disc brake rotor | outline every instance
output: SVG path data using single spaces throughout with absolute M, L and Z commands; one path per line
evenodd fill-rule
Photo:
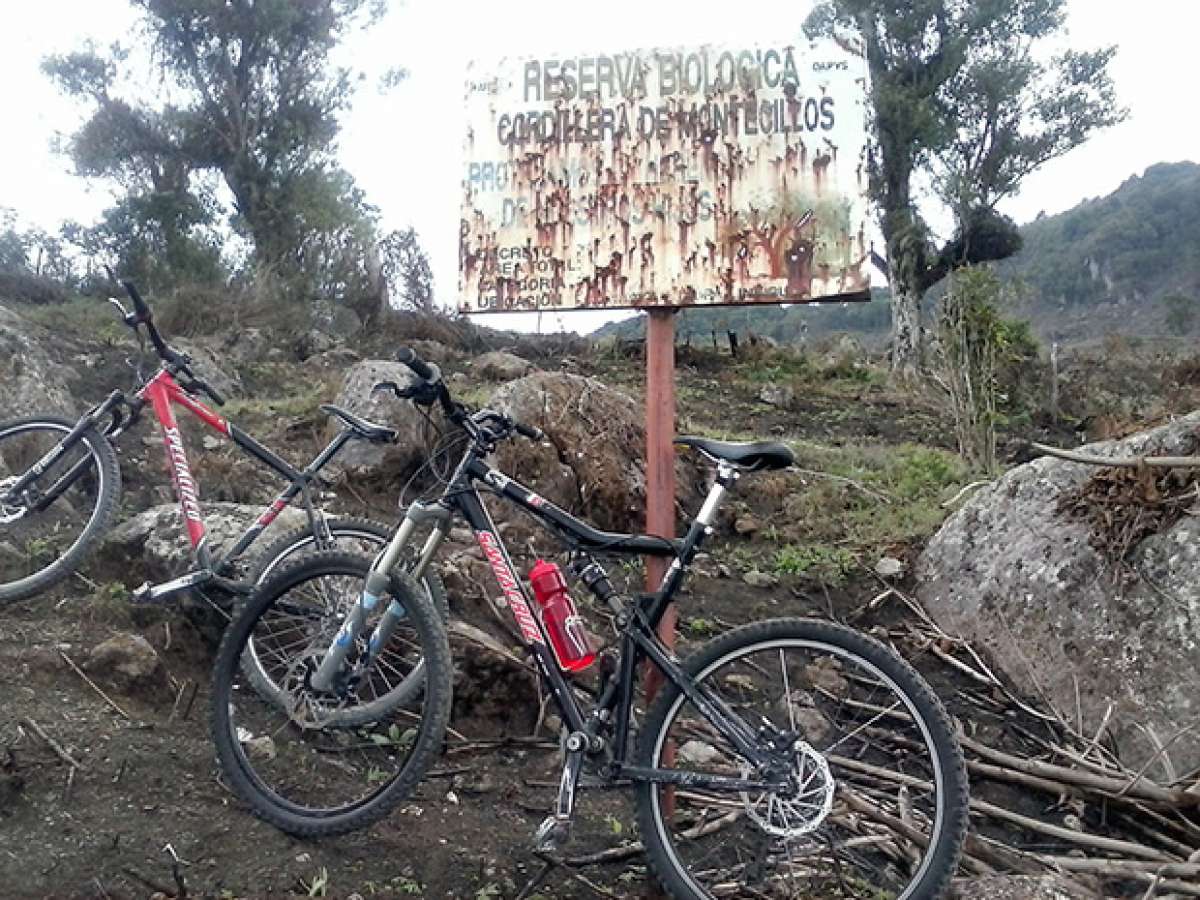
M 0 480 L 0 524 L 9 524 L 22 518 L 28 512 L 28 507 L 10 502 L 5 502 L 4 498 L 11 486 L 18 482 L 16 477 Z
M 783 838 L 793 838 L 811 833 L 820 827 L 831 811 L 836 785 L 826 759 L 805 741 L 797 741 L 793 746 L 793 768 L 790 779 L 795 789 L 786 796 L 776 793 L 764 792 L 753 796 L 746 792 L 741 795 L 747 815 L 766 833 Z M 749 777 L 751 773 L 748 765 L 743 765 L 743 777 Z

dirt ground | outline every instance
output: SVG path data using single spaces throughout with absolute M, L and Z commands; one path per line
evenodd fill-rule
M 91 645 L 134 624 L 115 609 L 94 610 L 87 595 L 70 588 L 58 596 L 20 603 L 4 610 L 0 654 L 0 861 L 5 898 L 284 897 L 412 896 L 458 898 L 513 897 L 544 865 L 532 852 L 532 833 L 553 804 L 558 752 L 549 730 L 533 735 L 538 699 L 523 677 L 498 678 L 456 654 L 469 683 L 459 683 L 457 709 L 445 755 L 414 796 L 385 821 L 364 832 L 312 842 L 293 839 L 254 818 L 220 781 L 208 733 L 208 664 L 205 642 L 178 615 L 137 627 L 157 649 L 173 681 L 149 695 L 133 696 L 107 691 L 111 704 L 67 662 L 81 663 Z M 723 579 L 704 579 L 681 605 L 689 616 L 702 616 L 717 628 L 759 617 L 765 612 L 827 614 L 825 597 L 808 599 L 783 590 L 746 604 L 739 586 Z M 603 850 L 634 839 L 632 799 L 623 791 L 583 793 L 569 858 Z M 617 896 L 639 896 L 645 884 L 644 867 L 634 858 L 614 865 L 588 867 L 579 874 Z M 543 898 L 594 897 L 598 891 L 558 870 L 545 879 L 536 893 Z M 34 723 L 79 765 L 75 770 L 36 732 Z M 828 598 L 843 611 L 853 591 Z M 682 649 L 699 644 L 684 635 Z
M 132 611 L 121 596 L 105 588 L 115 574 L 86 569 L 56 592 L 0 610 L 0 898 L 119 898 L 416 897 L 481 899 L 514 897 L 546 867 L 532 852 L 534 830 L 553 805 L 558 756 L 556 738 L 547 728 L 536 734 L 537 697 L 527 679 L 480 660 L 478 651 L 457 648 L 456 710 L 444 756 L 412 798 L 386 820 L 364 832 L 318 841 L 296 840 L 255 819 L 221 781 L 208 732 L 210 646 L 177 611 Z M 680 599 L 682 652 L 731 626 L 774 615 L 813 615 L 838 618 L 896 641 L 958 714 L 971 683 L 933 657 L 907 626 L 912 614 L 895 601 L 869 608 L 882 589 L 867 559 L 835 580 L 785 572 L 749 596 L 742 574 L 771 565 L 786 531 L 778 495 L 742 508 L 762 526 L 744 534 L 727 525 L 699 576 Z M 760 383 L 694 367 L 681 373 L 680 408 L 684 426 L 700 425 L 713 432 L 778 436 L 830 446 L 950 446 L 952 431 L 937 404 L 900 398 L 873 384 L 842 384 L 801 397 L 785 411 L 755 401 Z M 170 676 L 156 690 L 104 695 L 71 666 L 111 634 L 131 631 L 144 635 L 157 650 Z M 645 896 L 651 890 L 639 856 L 613 863 L 549 871 L 531 896 L 561 898 Z M 583 792 L 568 859 L 635 841 L 631 797 L 625 792 Z M 1047 805 L 1019 792 L 988 786 L 988 798 L 1037 816 Z M 605 369 L 606 379 L 634 389 L 640 378 L 640 360 Z M 161 498 L 163 483 L 133 484 L 127 510 Z M 971 722 L 973 733 L 999 735 L 1007 725 L 1000 714 Z M 458 615 L 479 619 L 479 606 L 451 597 Z M 908 561 L 916 548 L 903 542 L 890 550 Z M 137 573 L 117 573 L 123 581 L 138 583 Z M 1020 833 L 997 833 L 1019 843 Z

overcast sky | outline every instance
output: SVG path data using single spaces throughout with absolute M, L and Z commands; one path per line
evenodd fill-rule
M 345 118 L 340 144 L 341 159 L 380 210 L 387 227 L 415 226 L 433 259 L 439 296 L 448 300 L 455 295 L 464 71 L 467 61 L 511 56 L 606 52 L 649 47 L 762 42 L 797 32 L 808 4 L 794 0 L 754 0 L 739 17 L 727 0 L 606 0 L 598 5 L 570 0 L 520 0 L 504 5 L 478 0 L 411 0 L 398 4 L 372 31 L 355 37 L 338 57 L 367 74 L 353 109 Z M 1159 161 L 1200 160 L 1200 126 L 1195 97 L 1196 34 L 1200 33 L 1200 0 L 1069 0 L 1069 45 L 1078 49 L 1116 43 L 1120 50 L 1112 70 L 1121 102 L 1132 110 L 1129 120 L 1038 172 L 1003 210 L 1021 222 L 1109 192 L 1130 176 Z M 69 164 L 49 150 L 55 132 L 69 132 L 79 124 L 83 111 L 58 95 L 38 69 L 42 56 L 75 48 L 85 40 L 132 43 L 132 14 L 125 0 L 42 0 L 33 4 L 10 4 L 0 38 L 0 118 L 6 138 L 0 148 L 0 206 L 15 208 L 23 222 L 53 229 L 65 218 L 90 223 L 112 199 L 108 189 L 71 175 Z M 411 70 L 410 79 L 384 94 L 376 88 L 380 74 L 399 64 Z M 594 328 L 598 313 L 569 313 L 552 317 L 573 331 Z M 561 327 L 548 316 L 544 328 Z M 503 316 L 507 328 L 517 316 Z

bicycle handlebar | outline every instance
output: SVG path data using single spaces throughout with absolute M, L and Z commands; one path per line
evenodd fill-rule
M 226 402 L 224 397 L 208 383 L 194 374 L 190 368 L 190 360 L 186 355 L 171 348 L 164 340 L 154 324 L 152 311 L 134 284 L 127 280 L 119 280 L 120 285 L 124 288 L 134 307 L 134 313 L 127 312 L 117 299 L 110 301 L 120 309 L 124 323 L 136 332 L 143 324 L 152 344 L 161 359 L 185 377 L 187 382 L 186 387 L 203 393 L 219 406 L 223 406 Z M 105 267 L 111 281 L 119 282 L 110 267 Z
M 531 440 L 540 441 L 545 438 L 544 432 L 536 427 L 519 422 L 511 421 L 515 431 L 525 437 Z
M 152 313 L 134 284 L 130 281 L 121 281 L 134 306 L 135 312 L 135 325 L 144 323 L 149 324 L 152 322 Z
M 381 382 L 375 385 L 372 390 L 391 390 L 399 399 L 408 399 L 420 405 L 429 405 L 438 401 L 452 420 L 464 426 L 468 421 L 480 426 L 489 420 L 495 422 L 501 427 L 501 433 L 492 435 L 492 439 L 503 439 L 512 431 L 530 440 L 541 441 L 546 436 L 539 428 L 516 421 L 508 416 L 493 410 L 484 410 L 469 418 L 461 405 L 452 401 L 439 370 L 419 357 L 411 347 L 400 347 L 396 353 L 396 360 L 408 367 L 423 383 L 402 389 L 394 382 Z
M 398 361 L 405 365 L 419 377 L 428 382 L 433 382 L 439 379 L 439 375 L 428 363 L 423 360 L 410 347 L 401 347 L 397 352 L 396 357 Z

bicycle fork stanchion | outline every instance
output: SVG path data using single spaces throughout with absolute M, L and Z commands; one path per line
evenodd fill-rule
M 349 612 L 310 680 L 311 686 L 318 691 L 330 691 L 351 647 L 366 629 L 368 617 L 391 588 L 391 573 L 400 560 L 405 547 L 420 523 L 433 521 L 434 527 L 411 574 L 419 582 L 445 535 L 450 516 L 449 511 L 438 505 L 425 505 L 417 503 L 411 507 L 392 540 L 372 566 L 360 596 Z M 387 643 L 398 624 L 408 614 L 399 601 L 393 599 L 370 636 L 360 669 L 368 668 L 377 654 Z

